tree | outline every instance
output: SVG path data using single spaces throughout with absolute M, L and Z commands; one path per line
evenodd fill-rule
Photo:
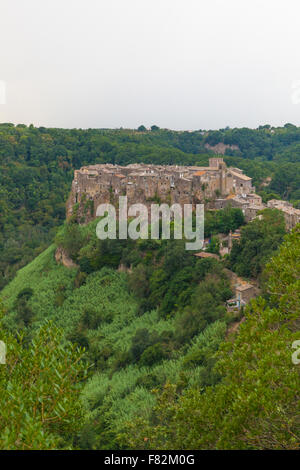
M 63 340 L 62 332 L 51 323 L 47 322 L 35 332 L 31 341 L 25 340 L 25 335 L 20 333 L 16 336 L 7 332 L 0 324 L 0 337 L 7 345 L 6 364 L 0 366 L 0 385 L 1 389 L 0 400 L 1 415 L 0 426 L 0 449 L 11 450 L 28 450 L 70 448 L 74 437 L 82 425 L 83 421 L 83 412 L 79 399 L 81 387 L 81 381 L 85 375 L 86 366 L 83 360 L 83 352 Z
M 272 209 L 265 209 L 262 213 L 262 219 L 255 219 L 250 223 L 241 229 L 241 239 L 233 244 L 232 250 L 228 262 L 228 266 L 240 276 L 251 277 L 257 277 L 261 272 L 263 267 L 282 242 L 285 230 L 284 218 L 282 212 Z
M 77 260 L 78 253 L 83 243 L 83 237 L 81 233 L 80 228 L 77 223 L 66 223 L 62 231 L 57 234 L 56 241 L 57 245 L 62 247 L 73 260 Z
M 34 314 L 31 308 L 28 304 L 28 302 L 33 295 L 33 290 L 30 288 L 24 288 L 24 289 L 20 291 L 18 295 L 15 303 L 15 307 L 17 312 L 17 320 L 21 322 L 26 327 L 28 327 L 32 322 L 34 315 Z
M 218 237 L 216 236 L 212 236 L 210 243 L 208 247 L 207 251 L 214 254 L 219 254 L 220 246 L 220 242 Z
M 166 356 L 165 352 L 161 343 L 157 343 L 153 345 L 144 350 L 141 356 L 139 363 L 142 366 L 150 366 L 166 357 Z
M 144 328 L 137 330 L 134 337 L 132 339 L 132 345 L 130 351 L 134 361 L 138 362 L 141 356 L 145 349 L 149 347 L 151 344 L 151 340 L 150 335 L 148 329 Z
M 141 298 L 142 299 L 146 297 L 148 295 L 149 291 L 149 284 L 146 267 L 142 264 L 139 264 L 133 271 L 131 275 L 130 273 L 128 284 L 129 282 L 129 287 L 131 291 L 135 294 L 137 298 Z

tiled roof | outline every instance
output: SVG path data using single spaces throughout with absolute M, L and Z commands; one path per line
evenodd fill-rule
M 243 291 L 250 289 L 251 289 L 254 287 L 250 284 L 242 284 L 244 285 L 240 285 L 236 287 L 236 290 Z
M 234 177 L 247 181 L 251 181 L 249 180 L 253 179 L 243 174 L 239 173 L 236 172 L 231 170 L 230 172 L 231 172 Z
M 219 256 L 215 254 L 206 252 L 198 252 L 200 253 L 195 253 L 194 256 L 202 258 L 212 258 L 219 259 Z

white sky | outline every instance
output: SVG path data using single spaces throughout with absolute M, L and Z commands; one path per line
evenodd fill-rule
M 300 126 L 300 0 L 47 0 L 0 0 L 0 114 L 0 121 L 59 127 L 136 127 L 141 124 L 149 126 L 153 124 L 174 129 L 202 129 L 242 126 L 256 127 L 261 124 L 281 125 L 289 121 Z M 4 84 L 6 91 L 6 104 L 2 104 Z

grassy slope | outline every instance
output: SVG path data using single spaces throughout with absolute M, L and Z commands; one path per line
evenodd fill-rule
M 19 271 L 14 279 L 1 291 L 1 298 L 7 311 L 6 324 L 12 328 L 16 325 L 16 313 L 13 307 L 17 296 L 22 289 L 30 287 L 34 293 L 29 303 L 35 315 L 34 326 L 38 325 L 46 318 L 51 318 L 69 334 L 76 328 L 84 312 L 91 311 L 94 315 L 101 314 L 103 320 L 98 328 L 88 330 L 86 334 L 99 356 L 105 348 L 110 348 L 111 353 L 107 361 L 107 369 L 103 371 L 96 371 L 85 386 L 82 396 L 88 419 L 93 419 L 100 413 L 108 416 L 109 426 L 115 433 L 122 429 L 122 423 L 134 417 L 149 415 L 155 402 L 155 398 L 151 390 L 153 386 L 143 382 L 148 377 L 155 377 L 156 383 L 162 384 L 168 381 L 177 382 L 184 372 L 188 385 L 195 385 L 201 383 L 201 375 L 204 371 L 204 366 L 188 367 L 184 364 L 185 355 L 192 354 L 202 346 L 216 348 L 225 335 L 226 327 L 225 322 L 216 322 L 208 327 L 203 333 L 195 337 L 191 345 L 183 351 L 176 352 L 174 357 L 149 367 L 140 367 L 133 363 L 116 371 L 112 368 L 116 355 L 121 351 L 126 351 L 130 347 L 132 339 L 138 329 L 143 328 L 160 332 L 175 329 L 175 319 L 166 320 L 159 318 L 157 311 L 148 312 L 141 316 L 137 316 L 137 305 L 135 300 L 128 292 L 126 274 L 105 268 L 89 275 L 85 284 L 78 288 L 73 287 L 77 269 L 68 269 L 61 265 L 57 265 L 54 258 L 55 246 L 51 246 L 28 265 Z M 57 305 L 57 294 L 63 290 L 65 299 L 62 305 Z

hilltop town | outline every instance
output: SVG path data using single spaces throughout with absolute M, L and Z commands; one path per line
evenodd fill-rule
M 107 164 L 99 164 L 88 166 L 75 170 L 71 193 L 67 202 L 67 217 L 71 217 L 75 205 L 78 222 L 86 222 L 94 218 L 97 206 L 102 203 L 111 203 L 117 205 L 119 196 L 127 196 L 129 204 L 140 203 L 148 205 L 154 202 L 158 203 L 179 204 L 191 204 L 204 203 L 208 209 L 222 209 L 229 205 L 242 209 L 247 223 L 256 217 L 258 212 L 267 207 L 276 208 L 283 211 L 287 230 L 292 229 L 300 220 L 300 210 L 295 208 L 286 201 L 270 200 L 267 205 L 262 203 L 262 199 L 255 191 L 251 178 L 246 175 L 238 168 L 228 167 L 221 157 L 209 158 L 209 166 L 204 167 L 196 166 L 133 164 L 126 166 Z

